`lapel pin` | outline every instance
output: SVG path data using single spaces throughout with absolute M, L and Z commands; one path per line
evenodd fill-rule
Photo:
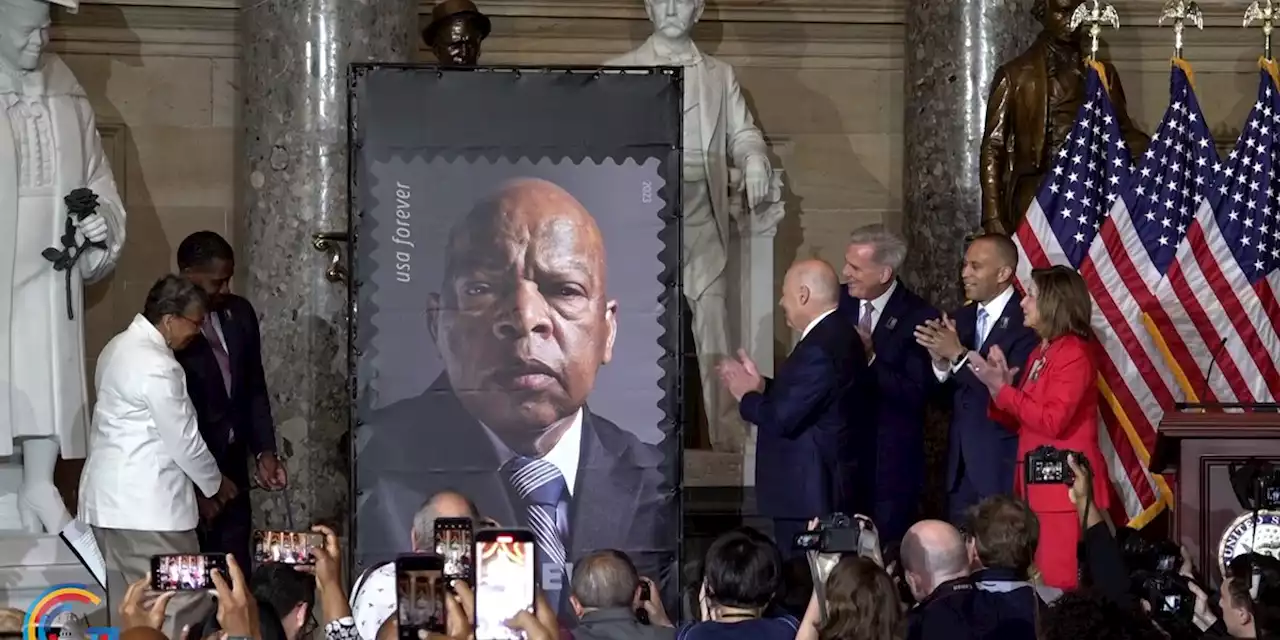
M 1007 317 L 1003 317 L 998 324 L 998 328 L 1002 330 L 1006 329 L 1008 326 L 1009 320 Z
M 887 329 L 892 330 L 896 327 L 897 321 L 897 317 L 890 317 L 887 321 Z

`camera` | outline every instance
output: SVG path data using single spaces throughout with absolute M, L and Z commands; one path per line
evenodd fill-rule
M 1067 461 L 1067 455 L 1073 456 L 1077 465 L 1088 469 L 1088 462 L 1083 453 L 1065 449 L 1059 449 L 1046 445 L 1027 453 L 1025 459 L 1025 484 L 1059 484 L 1072 485 L 1075 480 L 1075 475 Z
M 1280 509 L 1280 471 L 1267 462 L 1259 460 L 1250 460 L 1243 464 L 1230 464 L 1229 469 L 1231 486 L 1242 507 L 1252 511 Z
M 816 528 L 796 535 L 793 541 L 795 549 L 806 552 L 815 551 L 825 554 L 859 553 L 861 526 L 848 515 L 841 513 L 834 513 L 820 519 Z
M 1173 541 L 1166 539 L 1150 542 L 1132 529 L 1117 530 L 1117 540 L 1126 566 L 1135 571 L 1177 573 L 1182 562 L 1181 550 Z
M 1139 570 L 1131 573 L 1132 593 L 1150 604 L 1152 615 L 1166 625 L 1168 621 L 1186 624 L 1192 623 L 1194 616 L 1195 596 L 1189 587 L 1189 582 L 1187 578 L 1176 573 L 1163 571 L 1149 571 Z

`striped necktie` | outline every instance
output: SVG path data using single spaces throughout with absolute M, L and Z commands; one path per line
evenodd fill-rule
M 524 457 L 517 457 L 505 465 L 509 483 L 525 506 L 529 526 L 536 537 L 538 566 L 544 568 L 539 571 L 539 584 L 548 566 L 558 566 L 563 573 L 567 561 L 565 545 L 568 535 L 569 492 L 566 480 L 555 465 L 543 459 Z M 554 608 L 559 606 L 560 590 L 543 589 Z

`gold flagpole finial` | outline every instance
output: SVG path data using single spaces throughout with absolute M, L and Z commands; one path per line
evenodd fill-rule
M 1264 58 L 1269 61 L 1273 60 L 1272 53 L 1271 37 L 1274 23 L 1277 17 L 1277 9 L 1273 4 L 1273 0 L 1254 0 L 1246 10 L 1243 27 L 1249 27 L 1256 21 L 1260 22 L 1264 37 Z
M 1085 23 L 1089 24 L 1089 34 L 1091 41 L 1089 60 L 1095 62 L 1099 46 L 1099 37 L 1102 31 L 1102 25 L 1108 25 L 1117 30 L 1120 26 L 1119 18 L 1114 6 L 1101 0 L 1086 0 L 1075 9 L 1070 21 L 1070 26 L 1073 30 L 1078 28 Z
M 1184 44 L 1183 35 L 1185 22 L 1189 22 L 1198 29 L 1203 29 L 1203 14 L 1197 3 L 1193 0 L 1168 0 L 1159 19 L 1158 24 L 1163 25 L 1168 18 L 1173 21 L 1175 40 L 1175 57 L 1182 58 Z

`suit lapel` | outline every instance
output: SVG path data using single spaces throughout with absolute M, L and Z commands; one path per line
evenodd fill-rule
M 886 303 L 876 324 L 873 334 L 873 341 L 877 343 L 887 339 L 889 335 L 895 332 L 901 322 L 902 309 L 904 304 L 904 286 L 900 281 L 894 292 Z M 860 313 L 862 306 L 860 303 Z
M 1001 315 L 997 318 L 989 320 L 994 323 L 990 328 L 986 339 L 982 345 L 980 352 L 985 354 L 991 345 L 999 344 L 1001 340 L 1011 327 L 1021 327 L 1022 323 L 1019 294 L 1015 290 L 1003 309 Z M 975 328 L 976 326 L 976 312 L 975 314 Z
M 640 497 L 635 487 L 641 486 L 640 469 L 634 466 L 612 464 L 613 454 L 607 450 L 594 423 L 597 419 L 588 408 L 584 408 L 579 466 L 574 493 L 569 546 L 571 559 L 580 557 L 591 551 L 615 546 L 621 532 L 630 532 Z

